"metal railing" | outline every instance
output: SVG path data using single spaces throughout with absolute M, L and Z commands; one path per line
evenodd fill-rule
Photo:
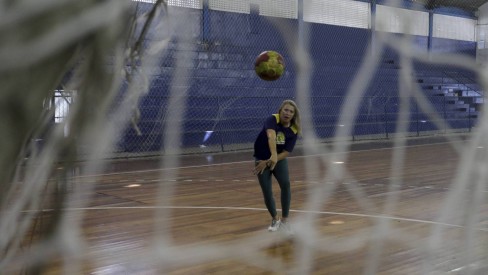
M 244 97 L 216 96 L 190 96 L 187 100 L 188 109 L 182 122 L 181 145 L 185 153 L 197 153 L 222 152 L 246 149 L 251 149 L 255 138 L 263 126 L 264 118 L 276 112 L 280 104 L 285 97 Z M 453 132 L 468 132 L 476 125 L 477 117 L 477 112 L 465 104 L 458 104 L 447 97 L 433 96 L 428 98 L 429 102 L 433 108 L 433 113 L 424 113 L 413 100 L 411 105 L 407 131 L 401 134 L 408 136 L 420 136 Z M 397 134 L 400 98 L 395 97 L 364 97 L 356 117 L 351 120 L 353 124 L 349 136 L 340 137 L 351 141 L 370 139 L 387 139 Z M 164 154 L 165 150 L 162 139 L 165 121 L 168 117 L 155 110 L 151 112 L 143 112 L 140 125 L 143 134 L 139 136 L 130 129 L 119 142 L 118 153 L 131 155 Z M 311 97 L 311 118 L 313 130 L 318 140 L 328 141 L 335 136 L 338 128 L 347 126 L 339 124 L 339 116 L 345 97 Z M 163 96 L 160 103 L 163 109 L 165 100 Z

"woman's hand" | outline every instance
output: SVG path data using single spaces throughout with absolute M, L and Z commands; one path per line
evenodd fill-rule
M 254 175 L 261 174 L 265 171 L 264 170 L 270 165 L 268 165 L 269 161 L 265 160 L 259 160 L 255 166 L 255 167 L 253 171 Z
M 277 161 L 278 163 L 278 156 L 276 154 L 272 154 L 270 158 L 267 162 L 267 164 L 270 168 L 270 170 L 274 170 L 274 166 L 275 168 Z

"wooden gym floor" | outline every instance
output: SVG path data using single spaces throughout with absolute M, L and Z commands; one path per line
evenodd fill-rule
M 109 165 L 103 174 L 95 176 L 74 176 L 74 185 L 96 182 L 84 209 L 66 209 L 67 213 L 84 213 L 81 232 L 86 246 L 82 269 L 85 274 L 294 274 L 304 273 L 317 274 L 424 274 L 425 270 L 446 274 L 488 274 L 488 187 L 473 193 L 473 186 L 462 187 L 455 197 L 450 197 L 457 187 L 453 185 L 460 156 L 444 141 L 426 141 L 411 139 L 405 151 L 402 180 L 395 180 L 391 171 L 392 147 L 386 142 L 358 143 L 347 155 L 345 162 L 333 164 L 346 168 L 348 174 L 343 180 L 323 179 L 331 174 L 318 155 L 304 156 L 300 148 L 289 158 L 292 192 L 291 219 L 295 233 L 292 237 L 266 231 L 270 218 L 265 208 L 257 179 L 252 173 L 252 153 L 247 151 L 204 156 L 184 156 L 178 169 L 160 169 L 160 163 L 155 160 L 117 161 Z M 448 219 L 439 221 L 440 214 L 451 198 L 456 206 L 450 210 Z M 63 274 L 55 260 L 45 274 Z M 278 184 L 273 182 L 277 208 L 280 208 Z M 323 194 L 318 204 L 310 205 L 311 197 Z M 161 254 L 157 256 L 146 253 L 159 245 Z M 313 229 L 302 226 L 307 218 L 313 219 Z M 476 221 L 469 220 L 468 211 L 477 211 Z M 384 208 L 392 201 L 397 202 L 388 214 Z M 313 174 L 306 174 L 306 165 L 314 167 Z M 439 244 L 436 249 L 426 250 L 436 240 Z M 476 193 L 481 204 L 472 205 Z M 438 228 L 440 240 L 432 237 Z M 158 196 L 165 198 L 164 203 L 158 203 Z M 475 226 L 465 227 L 471 221 Z

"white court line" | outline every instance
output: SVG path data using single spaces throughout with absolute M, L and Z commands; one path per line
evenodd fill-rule
M 99 207 L 77 208 L 67 208 L 62 210 L 67 211 L 75 211 L 98 210 L 117 210 L 140 209 L 207 209 L 230 210 L 239 210 L 262 211 L 269 211 L 264 208 L 233 207 L 222 207 L 200 206 L 135 206 L 133 207 Z M 425 220 L 405 218 L 389 216 L 348 213 L 339 212 L 321 211 L 297 210 L 289 210 L 290 212 L 303 213 L 323 214 L 348 216 L 369 218 L 380 219 L 389 219 L 394 220 L 428 224 L 445 226 L 459 228 L 465 228 L 465 226 L 446 223 Z M 27 210 L 22 212 L 26 213 L 35 212 L 50 212 L 54 209 L 44 209 L 42 210 Z M 488 228 L 476 228 L 476 230 L 481 231 L 488 232 Z M 281 209 L 277 209 L 277 211 L 281 211 Z
M 174 179 L 167 180 L 161 179 L 155 179 L 149 180 L 147 179 L 135 180 L 135 182 L 158 182 L 162 183 L 167 182 L 212 182 L 210 181 L 219 182 L 223 182 L 227 181 L 238 182 L 244 181 L 249 182 L 256 182 L 256 179 L 248 179 L 244 180 L 236 179 L 229 180 L 221 179 L 181 179 L 180 180 Z M 409 185 L 404 185 L 406 187 L 411 189 L 405 189 L 373 195 L 366 196 L 369 198 L 379 197 L 395 193 L 410 191 L 415 191 L 421 189 L 451 191 L 451 189 L 442 187 L 437 187 L 430 185 L 425 186 Z M 353 184 L 350 182 L 343 182 L 339 183 L 331 182 L 307 181 L 297 180 L 293 180 L 292 183 L 318 184 L 339 184 L 346 185 Z M 389 184 L 381 183 L 368 183 L 370 184 L 362 183 L 356 183 L 357 186 L 361 186 L 374 187 L 381 186 L 383 187 Z M 118 181 L 109 181 L 115 183 L 123 183 L 130 182 L 130 180 L 122 180 Z M 376 178 L 375 177 L 371 178 L 367 178 L 361 180 L 363 181 L 370 180 Z M 482 190 L 478 192 L 484 193 L 488 193 L 488 190 Z M 464 189 L 463 192 L 472 191 L 469 189 Z M 402 185 L 395 184 L 396 187 L 401 187 Z
M 168 170 L 180 169 L 199 168 L 217 166 L 238 164 L 254 162 L 254 160 L 245 160 L 247 161 L 226 162 L 222 163 L 197 165 L 176 167 L 168 168 L 162 168 L 143 170 L 138 170 L 122 172 L 106 173 L 90 175 L 86 175 L 74 176 L 73 178 L 95 177 L 115 175 L 129 174 L 140 173 L 145 173 L 161 171 Z M 296 156 L 291 156 L 287 157 L 288 159 L 293 158 L 298 158 L 313 157 L 334 154 L 344 154 L 348 153 L 350 154 L 358 152 L 376 151 L 383 150 L 390 150 L 394 148 L 410 148 L 428 146 L 444 144 L 451 144 L 451 142 L 438 142 L 440 143 L 426 144 L 414 145 L 394 147 L 378 148 L 372 149 L 362 149 L 346 152 L 342 152 L 336 153 L 330 152 L 321 154 L 317 154 Z

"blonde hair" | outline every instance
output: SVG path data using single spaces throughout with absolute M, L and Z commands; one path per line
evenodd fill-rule
M 300 117 L 300 113 L 299 108 L 298 108 L 296 103 L 292 100 L 288 99 L 283 101 L 278 111 L 278 113 L 281 113 L 281 111 L 285 105 L 290 105 L 294 107 L 295 111 L 293 118 L 291 120 L 291 125 L 295 127 L 297 131 L 297 134 L 300 135 L 301 133 Z

